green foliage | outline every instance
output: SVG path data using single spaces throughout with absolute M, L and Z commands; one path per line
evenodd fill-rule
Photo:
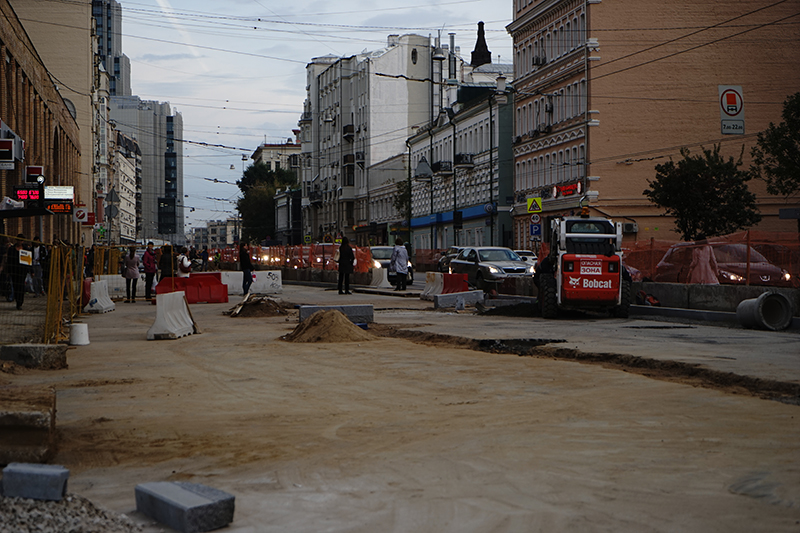
M 410 220 L 411 216 L 411 202 L 412 198 L 411 189 L 411 184 L 409 180 L 401 180 L 396 183 L 397 192 L 392 203 L 393 207 L 397 210 L 398 214 L 406 220 Z
M 703 154 L 692 156 L 687 148 L 681 149 L 682 160 L 669 162 L 655 167 L 656 177 L 654 181 L 647 180 L 650 188 L 643 193 L 653 203 L 665 209 L 667 213 L 675 217 L 675 224 L 684 241 L 692 241 L 731 233 L 758 223 L 761 217 L 756 206 L 756 196 L 748 190 L 747 183 L 753 175 L 739 169 L 742 163 L 741 155 L 736 162 L 731 156 L 727 161 L 719 154 L 720 146 L 716 145 L 712 150 L 702 149 Z
M 277 190 L 296 186 L 297 182 L 294 172 L 281 169 L 275 171 L 268 170 L 265 164 L 259 162 L 247 167 L 241 179 L 236 182 L 243 194 L 237 203 L 237 208 L 241 216 L 242 224 L 241 239 L 248 242 L 260 242 L 275 235 L 275 210 L 274 197 Z
M 766 130 L 758 134 L 758 141 L 751 151 L 753 159 L 751 170 L 754 174 L 765 181 L 767 185 L 767 190 L 770 194 L 783 196 L 787 198 L 800 194 L 800 92 L 788 97 L 784 104 L 784 108 L 782 114 L 784 121 L 776 127 L 772 122 Z

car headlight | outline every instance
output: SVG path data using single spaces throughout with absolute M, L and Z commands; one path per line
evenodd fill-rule
M 492 274 L 497 274 L 501 273 L 501 270 L 494 266 L 490 265 L 488 267 L 488 272 Z
M 412 265 L 410 261 L 410 259 L 407 263 L 407 267 L 410 268 L 412 267 Z
M 377 268 L 378 269 L 382 268 L 381 264 L 377 260 L 373 260 L 373 268 Z
M 786 282 L 789 282 L 791 279 L 792 275 L 788 272 L 784 270 L 782 272 L 781 279 Z
M 531 274 L 535 273 L 535 269 L 534 265 L 529 265 L 526 269 L 527 273 Z
M 720 270 L 719 273 L 724 279 L 734 282 L 744 282 L 745 278 L 744 277 L 734 273 L 722 270 Z

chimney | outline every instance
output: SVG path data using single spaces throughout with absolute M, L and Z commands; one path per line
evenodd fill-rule
M 488 49 L 485 39 L 484 22 L 480 21 L 478 24 L 478 32 L 477 41 L 471 57 L 471 67 L 478 67 L 484 64 L 491 64 L 491 53 Z
M 399 34 L 392 34 L 388 36 L 388 43 L 387 43 L 389 47 L 395 46 L 399 44 Z

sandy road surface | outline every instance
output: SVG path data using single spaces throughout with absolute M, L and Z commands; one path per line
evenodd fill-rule
M 128 513 L 134 510 L 133 488 L 138 482 L 187 479 L 236 494 L 236 515 L 230 531 L 356 532 L 617 531 L 800 531 L 800 407 L 657 380 L 591 365 L 422 345 L 399 339 L 337 344 L 292 344 L 277 339 L 296 325 L 282 318 L 229 318 L 220 313 L 232 305 L 196 305 L 191 309 L 204 333 L 175 341 L 145 342 L 144 335 L 156 312 L 153 306 L 118 304 L 116 312 L 89 317 L 91 345 L 69 351 L 69 370 L 0 375 L 0 380 L 17 384 L 54 384 L 58 391 L 58 423 L 63 439 L 55 462 L 71 468 L 70 490 L 112 510 Z M 434 319 L 423 302 L 355 295 L 349 301 L 418 309 L 419 323 Z M 376 313 L 379 322 L 393 323 L 393 310 Z

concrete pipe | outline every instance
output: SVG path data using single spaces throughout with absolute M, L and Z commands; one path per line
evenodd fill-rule
M 757 298 L 745 300 L 739 303 L 736 312 L 737 318 L 742 327 L 753 329 L 764 329 L 776 331 L 787 329 L 792 322 L 793 310 L 791 301 L 784 294 L 773 292 L 765 292 Z

